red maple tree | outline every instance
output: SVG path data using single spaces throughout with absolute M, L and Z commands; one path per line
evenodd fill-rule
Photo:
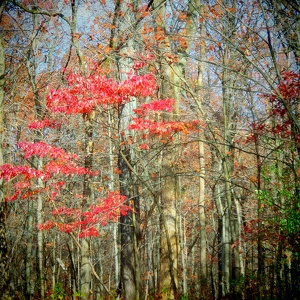
M 38 230 L 48 230 L 52 228 L 57 228 L 64 233 L 77 232 L 80 238 L 98 235 L 97 224 L 103 225 L 110 221 L 116 221 L 120 215 L 126 215 L 132 208 L 125 204 L 126 197 L 115 191 L 110 191 L 105 199 L 96 199 L 96 204 L 92 205 L 86 210 L 57 205 L 56 201 L 66 184 L 65 179 L 75 175 L 80 176 L 96 176 L 98 172 L 80 166 L 78 154 L 68 153 L 61 148 L 48 144 L 44 141 L 34 142 L 23 141 L 18 143 L 18 147 L 22 152 L 23 158 L 27 161 L 34 157 L 43 160 L 42 168 L 38 169 L 32 166 L 7 164 L 0 166 L 0 177 L 7 181 L 16 180 L 13 194 L 5 199 L 11 201 L 19 199 L 35 199 L 36 195 L 41 194 L 53 203 L 55 208 L 46 222 L 38 225 Z M 157 87 L 154 74 L 140 75 L 129 74 L 128 79 L 118 83 L 104 76 L 92 75 L 85 77 L 71 72 L 67 77 L 67 86 L 50 92 L 46 99 L 47 109 L 50 115 L 63 114 L 67 115 L 76 114 L 87 115 L 98 107 L 121 106 L 130 101 L 132 97 L 144 98 L 149 97 L 154 98 Z M 165 121 L 162 116 L 159 121 L 156 117 L 163 112 L 171 114 L 175 101 L 172 99 L 162 99 L 142 104 L 132 112 L 137 115 L 128 127 L 129 130 L 138 130 L 143 132 L 144 143 L 140 145 L 140 149 L 148 150 L 150 145 L 149 137 L 156 136 L 163 137 L 170 142 L 174 133 L 181 132 L 185 133 L 192 129 L 197 129 L 198 121 L 185 122 Z M 28 126 L 30 130 L 42 130 L 47 127 L 58 130 L 63 122 L 53 119 L 47 118 L 33 122 Z M 37 184 L 37 179 L 42 180 L 43 185 Z M 82 195 L 78 195 L 74 198 L 82 198 Z

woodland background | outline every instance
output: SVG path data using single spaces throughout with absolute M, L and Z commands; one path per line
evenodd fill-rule
M 258 0 L 147 0 L 70 0 L 58 1 L 25 0 L 21 1 L 1 1 L 0 58 L 0 292 L 3 299 L 300 299 L 300 208 L 299 187 L 300 125 L 299 121 L 300 81 L 300 1 Z

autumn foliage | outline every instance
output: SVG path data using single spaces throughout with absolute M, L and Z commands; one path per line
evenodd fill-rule
M 269 117 L 273 118 L 274 122 L 269 122 L 263 121 L 252 123 L 251 127 L 252 132 L 247 141 L 256 140 L 259 135 L 260 136 L 266 133 L 283 138 L 292 138 L 296 143 L 300 142 L 300 135 L 295 128 L 295 122 L 294 117 L 297 121 L 299 117 L 298 112 L 298 108 L 300 101 L 300 74 L 293 72 L 282 72 L 282 79 L 279 83 L 276 91 L 272 94 L 267 94 L 262 96 L 266 97 L 271 105 L 269 112 Z
M 17 144 L 23 158 L 29 162 L 32 158 L 43 159 L 42 167 L 22 165 L 15 166 L 8 164 L 0 166 L 0 177 L 8 181 L 16 181 L 13 194 L 5 199 L 11 201 L 22 199 L 36 199 L 37 195 L 46 195 L 46 199 L 52 202 L 55 208 L 52 212 L 52 216 L 43 224 L 38 224 L 38 229 L 45 230 L 56 228 L 65 233 L 78 232 L 80 238 L 99 235 L 96 226 L 105 224 L 109 221 L 116 221 L 120 215 L 126 215 L 132 208 L 125 204 L 126 198 L 117 191 L 111 191 L 106 198 L 96 200 L 97 204 L 90 205 L 89 210 L 82 210 L 79 205 L 84 195 L 76 195 L 74 200 L 78 203 L 77 208 L 72 208 L 55 204 L 66 184 L 65 179 L 76 176 L 96 176 L 100 173 L 80 166 L 79 155 L 68 153 L 61 148 L 49 144 L 43 141 L 35 142 L 22 141 Z M 51 91 L 47 97 L 47 111 L 54 116 L 58 114 L 73 115 L 80 114 L 85 115 L 100 107 L 105 108 L 111 106 L 119 107 L 131 101 L 131 97 L 141 98 L 154 97 L 157 86 L 154 74 L 140 75 L 129 74 L 128 79 L 120 83 L 114 81 L 104 76 L 92 75 L 85 77 L 71 72 L 67 77 L 67 87 Z M 150 143 L 147 139 L 152 136 L 165 137 L 169 142 L 173 134 L 179 132 L 186 133 L 190 130 L 196 130 L 198 126 L 198 121 L 184 122 L 164 121 L 162 116 L 159 121 L 156 117 L 163 112 L 172 114 L 174 103 L 174 99 L 164 99 L 141 104 L 134 112 L 136 116 L 128 127 L 129 130 L 135 130 L 148 133 L 143 135 L 145 143 L 140 145 L 140 149 L 148 151 Z M 46 117 L 45 119 L 32 122 L 28 125 L 30 130 L 43 130 L 47 128 L 58 129 L 63 123 L 54 118 L 50 119 Z M 43 184 L 37 183 L 38 178 Z
M 90 113 L 96 106 L 119 105 L 124 104 L 130 100 L 130 97 L 142 97 L 153 96 L 153 94 L 157 88 L 155 78 L 152 74 L 142 76 L 138 76 L 130 74 L 128 79 L 119 84 L 111 79 L 104 76 L 96 75 L 91 75 L 87 77 L 72 73 L 67 76 L 68 87 L 57 90 L 52 90 L 47 98 L 47 107 L 52 113 L 79 114 Z

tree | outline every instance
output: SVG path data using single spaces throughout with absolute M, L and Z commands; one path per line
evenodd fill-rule
M 5 223 L 6 215 L 6 209 L 5 200 L 3 179 L 0 179 L 0 241 L 0 269 L 1 267 L 0 276 L 0 289 L 5 293 L 9 277 L 8 266 L 8 253 L 6 235 L 6 221 Z M 5 53 L 4 49 L 3 38 L 0 34 L 0 165 L 4 164 L 3 157 L 3 147 L 5 130 L 4 125 L 4 95 L 5 73 Z M 2 12 L 4 8 L 5 2 L 0 5 L 0 16 L 2 16 Z

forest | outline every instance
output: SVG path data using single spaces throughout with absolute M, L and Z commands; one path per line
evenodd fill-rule
M 137 300 L 269 300 L 300 299 L 300 1 L 294 0 L 1 0 L 0 5 L 0 300 L 98 300 L 102 299 Z

